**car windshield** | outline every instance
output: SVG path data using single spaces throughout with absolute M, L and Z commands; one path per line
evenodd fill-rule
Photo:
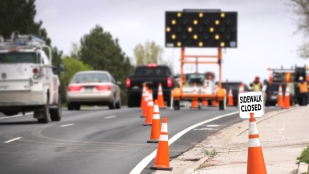
M 12 53 L 0 53 L 0 64 L 9 63 L 30 63 L 39 64 L 40 62 L 40 60 L 36 53 L 27 53 L 23 52 L 21 53 L 16 52 Z
M 108 77 L 106 73 L 78 73 L 80 74 L 76 74 L 72 80 L 73 83 L 86 83 L 93 82 L 91 83 L 96 82 L 109 82 L 109 81 Z

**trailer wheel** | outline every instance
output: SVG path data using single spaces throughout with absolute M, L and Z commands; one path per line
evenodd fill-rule
M 225 100 L 219 101 L 219 110 L 226 110 L 226 98 L 223 99 Z
M 174 110 L 180 110 L 180 101 L 174 101 Z

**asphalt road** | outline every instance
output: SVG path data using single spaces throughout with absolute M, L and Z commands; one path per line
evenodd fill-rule
M 157 148 L 157 144 L 146 143 L 150 136 L 151 126 L 142 126 L 145 120 L 140 117 L 141 112 L 136 108 L 123 108 L 119 110 L 97 109 L 84 109 L 80 111 L 68 111 L 63 108 L 63 116 L 61 122 L 51 122 L 47 124 L 38 124 L 36 120 L 31 115 L 12 117 L 5 117 L 0 113 L 0 163 L 1 173 L 46 173 L 87 174 L 89 173 L 126 174 L 130 173 L 134 167 Z M 229 108 L 225 111 L 219 111 L 217 107 L 208 107 L 201 110 L 185 108 L 181 108 L 181 111 L 160 110 L 161 121 L 164 115 L 168 117 L 168 133 L 170 138 L 179 132 L 193 125 L 212 118 L 237 111 L 235 107 Z M 176 157 L 210 135 L 231 124 L 242 121 L 237 113 L 230 116 L 221 118 L 199 126 L 187 132 L 173 143 L 169 148 L 171 158 Z M 151 173 L 150 166 L 154 165 L 154 159 L 140 173 Z M 281 109 L 273 107 L 271 108 L 266 108 L 266 112 Z M 208 129 L 205 125 L 217 125 L 217 127 Z

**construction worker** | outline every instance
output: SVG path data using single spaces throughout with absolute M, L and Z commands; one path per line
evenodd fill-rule
M 254 88 L 253 89 L 253 91 L 261 91 L 263 87 L 262 82 L 261 84 L 259 76 L 256 76 L 254 81 L 252 82 L 254 83 L 250 83 L 250 87 Z
M 306 81 L 303 80 L 305 79 L 301 76 L 299 77 L 299 81 L 298 85 L 301 99 L 302 105 L 302 106 L 306 106 L 308 103 L 307 99 L 308 91 L 308 86 Z

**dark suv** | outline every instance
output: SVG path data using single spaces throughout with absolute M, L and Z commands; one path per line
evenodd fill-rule
M 279 83 L 275 82 L 275 83 L 268 84 L 265 91 L 266 95 L 266 106 L 276 106 L 277 102 L 277 100 L 279 89 L 279 85 L 281 84 L 282 86 L 282 93 L 283 97 L 285 96 L 286 86 L 286 84 L 285 83 Z M 290 106 L 294 106 L 295 104 L 295 96 L 294 91 L 291 90 L 291 87 L 290 89 Z
M 233 97 L 234 106 L 237 106 L 237 100 L 239 89 L 239 87 L 241 83 L 244 84 L 244 89 L 245 93 L 247 91 L 251 91 L 248 86 L 244 83 L 240 81 L 232 81 L 230 82 L 222 82 L 222 89 L 223 87 L 226 91 L 227 92 L 227 96 L 228 97 L 228 95 L 230 88 L 232 89 L 232 93 Z M 216 82 L 216 85 L 218 85 L 218 82 Z M 228 98 L 227 99 L 227 103 L 228 102 Z

